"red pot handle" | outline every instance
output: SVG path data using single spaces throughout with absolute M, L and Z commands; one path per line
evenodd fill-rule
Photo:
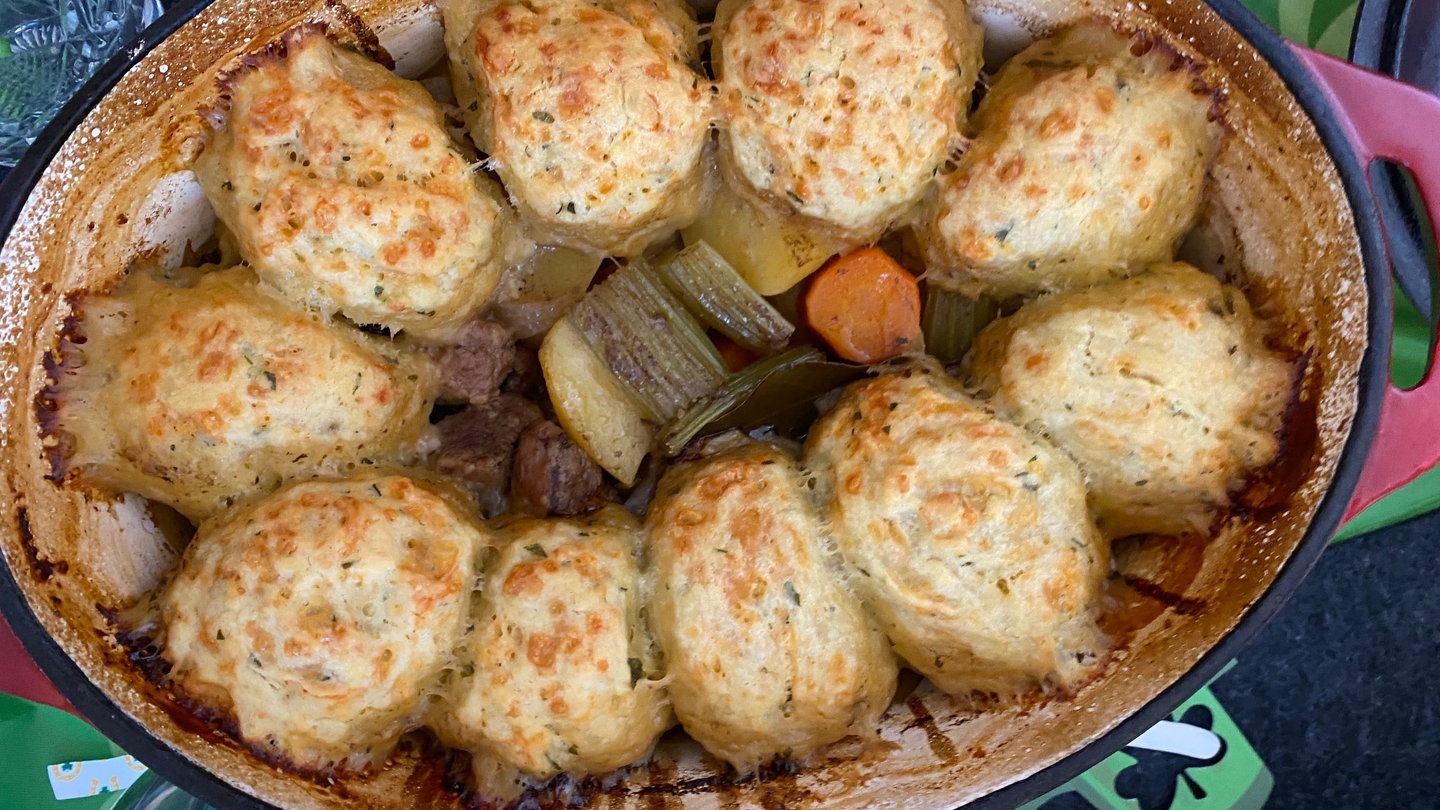
M 1440 98 L 1420 89 L 1316 51 L 1291 44 L 1291 48 L 1314 75 L 1346 133 L 1364 169 L 1377 159 L 1388 159 L 1412 171 L 1433 226 L 1440 234 L 1440 151 L 1435 148 L 1432 135 L 1440 131 Z M 1347 520 L 1440 462 L 1440 378 L 1431 366 L 1420 383 L 1405 391 L 1389 383 L 1382 401 L 1374 442 L 1345 514 Z
M 33 661 L 24 647 L 11 630 L 4 618 L 0 616 L 0 660 L 5 664 L 0 669 L 0 691 L 78 714 Z

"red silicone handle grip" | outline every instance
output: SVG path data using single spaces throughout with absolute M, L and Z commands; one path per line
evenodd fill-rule
M 1388 159 L 1411 170 L 1436 232 L 1440 232 L 1440 153 L 1431 139 L 1440 129 L 1440 98 L 1414 87 L 1307 48 L 1291 45 L 1292 50 L 1316 77 L 1364 168 L 1377 159 Z M 1407 391 L 1389 384 L 1382 402 L 1377 431 L 1367 461 L 1344 516 L 1347 520 L 1386 495 L 1405 485 L 1440 461 L 1440 430 L 1435 429 L 1440 410 L 1440 378 L 1431 366 L 1420 383 Z
M 0 616 L 0 661 L 5 662 L 0 668 L 0 691 L 78 714 L 39 669 L 20 642 L 15 636 L 4 619 Z

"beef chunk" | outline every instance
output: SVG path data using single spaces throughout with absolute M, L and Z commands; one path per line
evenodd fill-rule
M 463 480 L 476 493 L 482 511 L 489 517 L 503 510 L 517 442 L 525 428 L 543 417 L 539 408 L 527 399 L 513 394 L 498 394 L 491 398 L 468 407 L 440 421 L 437 426 L 440 434 L 440 448 L 432 457 L 432 466 L 437 470 Z
M 503 326 L 484 319 L 476 319 L 467 325 L 456 343 L 439 349 L 437 359 L 443 383 L 442 397 L 448 400 L 482 402 L 496 395 L 502 382 L 512 371 L 515 361 L 515 343 L 510 331 Z
M 523 395 L 544 405 L 549 402 L 543 375 L 536 350 L 522 344 L 515 347 L 511 374 L 503 380 L 501 391 Z
M 594 506 L 602 496 L 603 479 L 600 467 L 554 422 L 546 420 L 532 423 L 519 438 L 511 483 L 511 497 L 516 506 L 534 514 L 577 515 Z

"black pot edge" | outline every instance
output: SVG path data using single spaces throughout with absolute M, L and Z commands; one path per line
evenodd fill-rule
M 1355 220 L 1368 284 L 1367 345 L 1359 373 L 1359 404 L 1333 480 L 1301 542 L 1272 583 L 1226 637 L 1204 655 L 1196 665 L 1162 693 L 1089 746 L 1023 780 L 965 805 L 968 810 L 998 810 L 1017 806 L 1038 797 L 1086 771 L 1148 730 L 1215 677 L 1274 617 L 1311 570 L 1338 529 L 1371 448 L 1389 378 L 1389 359 L 1393 312 L 1389 265 L 1380 221 L 1365 173 L 1328 101 L 1309 72 L 1289 49 L 1287 42 L 1237 0 L 1205 0 L 1267 60 L 1308 115 L 1337 168 Z
M 1237 0 L 1205 0 L 1269 62 L 1310 117 L 1336 165 L 1355 218 L 1369 289 L 1367 346 L 1360 369 L 1360 393 L 1357 412 L 1330 487 L 1297 550 L 1282 567 L 1275 580 L 1231 632 L 1170 687 L 1090 745 L 1032 775 L 965 805 L 976 810 L 1013 808 L 1058 787 L 1119 750 L 1161 720 L 1213 678 L 1267 624 L 1304 579 L 1337 530 L 1371 446 L 1388 377 L 1391 316 L 1390 280 L 1378 215 L 1365 175 L 1328 103 L 1307 70 L 1289 50 L 1285 41 Z M 272 810 L 272 806 L 225 782 L 152 736 L 136 719 L 119 711 L 46 632 L 21 594 L 9 566 L 0 566 L 0 610 L 41 668 L 73 704 L 112 741 L 182 789 L 214 805 L 245 810 Z M 92 107 L 149 51 L 213 1 L 182 0 L 152 25 L 131 46 L 105 64 L 58 113 L 0 185 L 0 234 L 8 236 L 36 182 L 69 135 L 81 124 Z
M 22 594 L 10 565 L 0 565 L 0 611 L 42 671 L 84 717 L 118 746 L 180 788 L 216 807 L 240 810 L 273 810 L 272 806 L 219 779 L 149 733 L 136 719 L 118 709 L 49 635 Z M 93 107 L 151 50 L 210 4 L 213 0 L 180 0 L 100 68 L 57 113 L 30 148 L 0 182 L 0 245 L 8 238 L 42 174 L 72 133 L 81 126 Z

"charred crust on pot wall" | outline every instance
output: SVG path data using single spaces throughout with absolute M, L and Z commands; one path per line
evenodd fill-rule
M 29 560 L 32 575 L 37 582 L 46 582 L 55 574 L 66 575 L 69 569 L 69 563 L 63 560 L 53 561 L 42 556 L 37 548 L 26 508 L 22 506 L 16 509 L 15 516 L 20 544 Z
M 85 293 L 76 293 L 66 297 L 68 313 L 63 319 L 55 348 L 46 352 L 43 358 L 43 366 L 46 373 L 45 384 L 36 394 L 34 400 L 35 415 L 40 428 L 42 446 L 50 468 L 49 479 L 58 483 L 64 481 L 69 471 L 69 461 L 75 449 L 73 437 L 60 427 L 61 421 L 58 415 L 63 405 L 65 390 L 65 379 L 73 374 L 73 370 L 83 365 L 82 347 L 87 341 L 81 318 L 78 314 Z
M 1286 506 L 1305 478 L 1313 469 L 1319 444 L 1317 427 L 1319 402 L 1323 371 L 1314 361 L 1314 352 L 1312 348 L 1300 354 L 1293 363 L 1292 396 L 1285 408 L 1280 430 L 1277 435 L 1279 446 L 1276 456 L 1270 464 L 1252 474 L 1235 497 L 1230 516 L 1267 522 Z

